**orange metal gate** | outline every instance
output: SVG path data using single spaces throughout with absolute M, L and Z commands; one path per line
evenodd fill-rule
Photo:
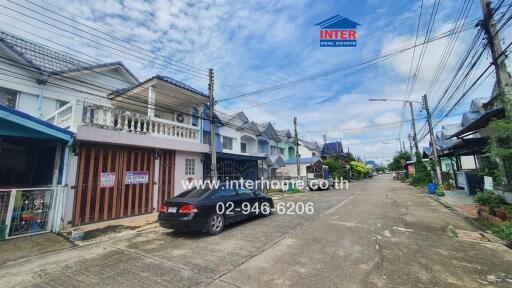
M 147 149 L 120 147 L 87 144 L 80 147 L 78 163 L 73 225 L 80 225 L 153 212 L 153 200 L 154 152 Z
M 159 184 L 158 203 L 160 203 L 164 200 L 174 196 L 174 191 L 175 157 L 175 151 L 161 151 L 160 160 L 160 165 Z

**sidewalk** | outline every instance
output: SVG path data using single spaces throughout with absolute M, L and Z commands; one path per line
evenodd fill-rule
M 431 196 L 438 201 L 443 203 L 446 207 L 447 206 L 453 207 L 456 211 L 469 218 L 474 219 L 479 218 L 477 213 L 479 205 L 475 203 L 473 197 L 466 194 L 465 191 L 445 191 L 445 196 L 441 197 L 435 196 Z
M 144 215 L 91 224 L 78 227 L 74 227 L 64 230 L 58 235 L 51 232 L 10 239 L 4 241 L 0 241 L 0 266 L 4 265 L 7 263 L 36 256 L 50 253 L 78 246 L 84 246 L 136 233 L 141 231 L 158 227 L 157 220 L 157 213 Z M 76 230 L 84 232 L 84 237 L 82 241 L 74 241 L 68 240 L 72 230 Z
M 0 266 L 10 262 L 57 251 L 73 247 L 74 245 L 66 239 L 58 235 L 51 233 L 44 233 L 36 235 L 21 237 L 0 241 L 0 262 Z

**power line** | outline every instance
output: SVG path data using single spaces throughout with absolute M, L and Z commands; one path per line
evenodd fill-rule
M 123 54 L 131 56 L 133 61 L 138 62 L 142 64 L 146 64 L 148 62 L 161 66 L 165 68 L 170 69 L 201 79 L 207 79 L 207 75 L 199 74 L 196 72 L 191 72 L 159 63 L 153 62 L 146 58 L 142 58 L 138 55 L 124 51 L 117 47 L 98 42 L 97 39 L 95 39 L 79 35 L 74 32 L 64 28 L 29 15 L 25 13 L 15 10 L 7 6 L 0 4 L 0 6 L 11 11 L 24 16 L 41 23 L 59 30 L 63 31 L 79 38 L 84 39 L 93 43 L 98 44 Z M 97 37 L 97 36 L 89 32 L 82 29 L 71 26 L 59 20 L 30 9 L 26 8 L 28 10 L 35 13 L 45 16 L 62 24 L 90 35 Z M 42 28 L 23 20 L 16 19 L 20 21 L 39 28 L 54 34 L 65 37 L 51 30 Z M 105 40 L 108 42 L 126 49 L 126 47 L 119 45 L 113 41 Z M 145 62 L 138 61 L 136 60 L 141 59 Z M 24 7 L 24 6 L 17 4 L 16 5 Z M 5 16 L 7 14 L 1 13 Z M 119 54 L 115 54 L 119 56 Z
M 143 47 L 127 41 L 124 39 L 115 35 L 106 33 L 100 30 L 75 19 L 62 14 L 55 11 L 46 7 L 33 2 L 34 1 L 26 0 L 25 1 L 44 10 L 57 15 L 65 19 L 66 19 L 97 32 L 110 38 L 112 38 L 122 42 L 129 46 L 118 46 L 129 48 L 132 46 L 135 48 L 129 50 L 137 52 L 144 51 L 156 56 L 160 58 L 164 62 L 168 63 L 171 65 L 176 65 L 177 62 L 178 64 L 186 66 L 184 67 L 177 66 L 182 69 L 191 71 L 192 72 L 204 72 L 208 68 L 196 66 L 182 62 L 177 60 L 172 60 L 176 63 L 172 63 L 168 61 L 169 57 L 161 55 L 153 51 L 151 51 Z M 38 12 L 20 4 L 10 0 L 6 0 L 9 2 L 18 6 L 50 18 L 51 19 L 57 21 L 62 24 L 69 25 L 59 20 L 54 18 Z M 88 34 L 109 42 L 114 43 L 114 42 L 106 38 L 98 36 L 82 29 L 76 28 L 78 30 Z M 54 5 L 46 1 L 42 0 L 44 2 L 50 5 L 61 9 L 74 16 L 84 20 L 90 22 L 86 19 Z
M 356 131 L 360 130 L 373 128 L 387 126 L 399 124 L 406 122 L 410 122 L 413 120 L 405 120 L 403 121 L 388 122 L 384 123 L 378 124 L 353 128 L 340 129 L 334 130 L 305 130 L 305 132 L 312 133 L 319 133 L 317 134 L 326 133 L 344 132 L 349 131 Z M 416 122 L 418 120 L 426 119 L 426 117 L 422 117 L 418 118 L 415 118 Z
M 298 79 L 281 84 L 264 88 L 250 92 L 243 93 L 232 97 L 228 97 L 218 100 L 218 102 L 226 101 L 258 94 L 277 90 L 311 81 L 338 73 L 342 71 L 354 68 L 367 64 L 375 64 L 376 61 L 396 56 L 404 52 L 414 48 L 449 36 L 455 31 L 449 30 L 418 44 L 399 49 L 395 49 L 383 55 L 379 54 L 379 55 L 362 59 L 358 62 L 350 64 L 351 61 L 342 65 L 344 66 L 338 66 L 334 68 L 331 68 L 314 73 Z M 466 27 L 464 31 L 473 27 Z

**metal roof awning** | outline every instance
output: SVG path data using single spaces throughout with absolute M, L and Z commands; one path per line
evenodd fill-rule
M 474 155 L 485 154 L 484 149 L 487 147 L 488 143 L 487 139 L 482 137 L 477 138 L 472 138 L 462 139 L 458 142 L 452 146 L 441 155 L 441 157 L 459 156 L 470 155 Z
M 316 157 L 305 157 L 303 158 L 299 158 L 299 163 L 302 164 L 310 164 L 318 162 L 322 162 L 320 158 Z M 285 161 L 286 166 L 287 165 L 294 164 L 298 163 L 296 159 L 289 159 Z
M 497 118 L 499 119 L 504 117 L 505 116 L 505 112 L 503 108 L 498 108 L 491 110 L 486 113 L 479 118 L 477 119 L 467 126 L 463 128 L 449 137 L 449 139 L 455 137 L 460 138 L 479 130 L 487 126 L 492 119 Z
M 217 158 L 229 159 L 234 160 L 263 160 L 267 159 L 267 156 L 253 155 L 244 155 L 227 153 L 217 152 Z M 210 153 L 207 154 L 210 155 Z
M 31 138 L 68 142 L 74 135 L 74 133 L 66 129 L 61 128 L 50 123 L 20 111 L 1 105 L 0 106 L 0 136 Z

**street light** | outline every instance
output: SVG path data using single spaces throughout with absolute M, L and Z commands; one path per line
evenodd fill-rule
M 415 123 L 414 112 L 412 104 L 413 102 L 422 105 L 422 102 L 411 100 L 388 99 L 385 98 L 370 98 L 369 101 L 372 102 L 376 102 L 378 101 L 383 102 L 387 101 L 400 102 L 407 103 L 409 104 L 412 122 L 413 134 L 414 142 L 416 153 L 419 153 L 419 149 L 417 139 L 416 128 Z

